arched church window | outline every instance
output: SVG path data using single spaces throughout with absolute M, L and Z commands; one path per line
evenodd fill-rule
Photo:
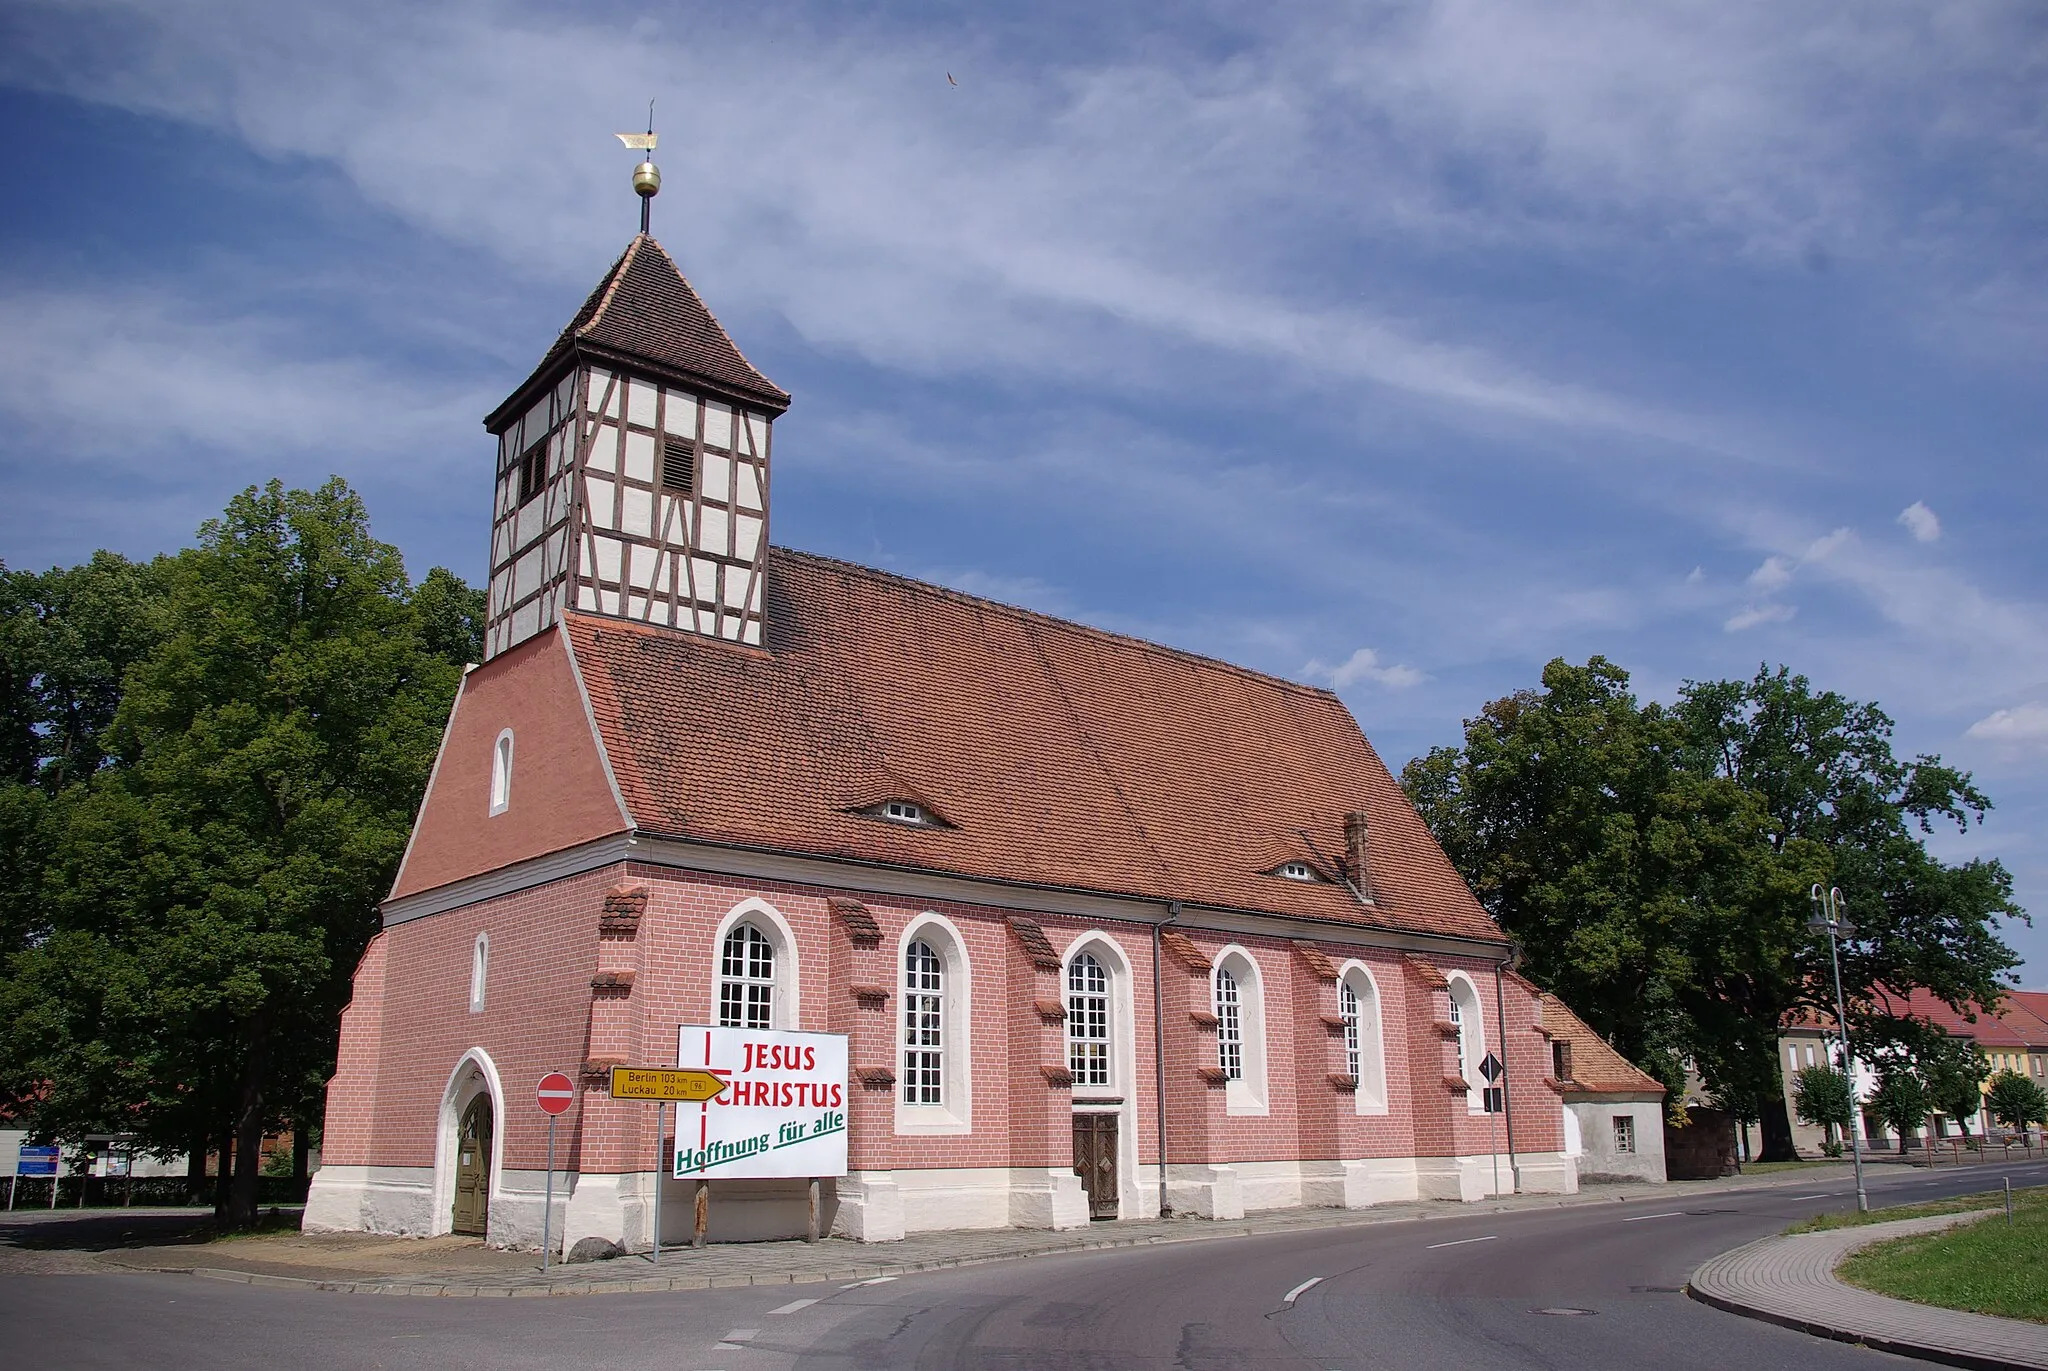
M 494 816 L 508 809 L 514 750 L 514 736 L 509 727 L 499 734 L 493 747 L 490 789 L 489 814 Z
M 1359 998 L 1349 981 L 1339 983 L 1339 1016 L 1343 1024 L 1346 1066 L 1346 1074 L 1355 1081 L 1361 1079 L 1362 1051 Z
M 1070 962 L 1067 975 L 1067 1029 L 1069 1069 L 1077 1086 L 1108 1086 L 1111 1082 L 1109 977 L 1101 964 L 1091 953 L 1081 952 Z
M 1244 1077 L 1242 1008 L 1238 982 L 1229 970 L 1219 966 L 1214 973 L 1214 1011 L 1218 1021 L 1217 1028 L 1218 1064 L 1227 1080 L 1238 1081 Z
M 727 933 L 721 950 L 719 986 L 719 1022 L 720 1026 L 765 1029 L 773 1026 L 775 979 L 775 950 L 765 934 L 751 923 L 741 922 Z
M 918 1105 L 943 1104 L 944 1002 L 944 966 L 930 945 L 921 940 L 909 943 L 905 950 L 903 1004 L 904 1049 L 902 1082 L 904 1103 Z

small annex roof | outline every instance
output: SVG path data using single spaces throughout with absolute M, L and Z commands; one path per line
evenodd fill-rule
M 609 360 L 648 363 L 660 371 L 706 384 L 781 414 L 791 397 L 750 364 L 663 248 L 648 234 L 637 235 L 605 274 L 527 380 L 484 423 L 493 432 L 524 407 L 529 391 L 552 380 L 552 374 L 571 353 L 581 350 Z
M 1546 993 L 1541 996 L 1542 1022 L 1553 1041 L 1567 1041 L 1571 1047 L 1571 1080 L 1562 1082 L 1567 1094 L 1668 1094 L 1666 1086 L 1627 1060 L 1562 1003 L 1556 996 Z
M 563 619 L 604 745 L 635 826 L 643 832 L 1010 882 L 1323 919 L 1500 944 L 1506 941 L 1435 842 L 1342 703 L 1331 692 L 824 557 L 775 548 L 769 558 L 763 649 L 573 612 Z M 1276 852 L 1343 854 L 1346 812 L 1369 814 L 1376 905 L 1364 906 L 1346 885 L 1266 875 Z M 858 811 L 888 798 L 917 799 L 945 817 L 946 827 L 893 824 Z

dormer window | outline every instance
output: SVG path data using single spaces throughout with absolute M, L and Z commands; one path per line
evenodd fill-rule
M 885 803 L 881 810 L 881 816 L 891 821 L 903 824 L 925 826 L 933 822 L 928 811 L 918 804 L 908 801 L 893 800 Z
M 1311 866 L 1301 861 L 1291 861 L 1281 865 L 1274 873 L 1285 879 L 1306 883 L 1317 882 L 1320 878 Z

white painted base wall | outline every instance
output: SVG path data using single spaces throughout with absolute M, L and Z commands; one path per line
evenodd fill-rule
M 1575 1159 L 1560 1152 L 1499 1157 L 1499 1188 L 1495 1188 L 1494 1155 L 1168 1166 L 1167 1201 L 1177 1215 L 1229 1221 L 1253 1212 L 1299 1207 L 1357 1208 L 1418 1199 L 1474 1201 L 1512 1190 L 1518 1170 L 1522 1193 L 1574 1193 L 1579 1186 Z M 821 1182 L 821 1231 L 862 1242 L 888 1242 L 916 1232 L 1005 1228 L 1074 1229 L 1090 1223 L 1079 1177 L 1059 1168 L 959 1168 L 855 1173 Z M 434 1213 L 433 1168 L 327 1166 L 315 1174 L 303 1225 L 307 1231 L 356 1231 L 419 1236 L 448 1231 L 447 1216 Z M 591 1236 L 639 1253 L 652 1247 L 654 1172 L 579 1175 L 557 1172 L 552 1243 L 559 1256 Z M 806 1181 L 717 1181 L 712 1186 L 707 1238 L 720 1243 L 803 1237 L 809 1221 Z M 487 1241 L 493 1246 L 538 1250 L 546 1172 L 508 1171 L 494 1179 Z M 694 1181 L 661 1178 L 663 1247 L 687 1245 L 694 1222 Z M 1150 1219 L 1158 1214 L 1158 1169 L 1144 1166 L 1135 1185 L 1121 1190 L 1123 1218 Z

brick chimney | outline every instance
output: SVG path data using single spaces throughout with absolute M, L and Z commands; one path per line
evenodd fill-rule
M 1368 816 L 1364 812 L 1354 811 L 1345 815 L 1344 828 L 1346 860 L 1352 884 L 1361 899 L 1371 902 L 1375 897 L 1371 871 Z

